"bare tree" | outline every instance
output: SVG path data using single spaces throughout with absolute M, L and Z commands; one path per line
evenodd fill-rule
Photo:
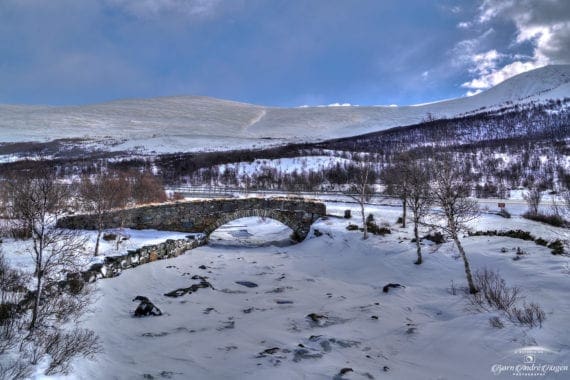
M 397 157 L 394 165 L 386 169 L 382 173 L 382 177 L 385 187 L 384 193 L 391 196 L 397 197 L 402 202 L 402 227 L 405 228 L 406 226 L 408 199 L 411 189 L 411 181 L 413 181 L 413 173 L 412 173 L 414 162 L 410 156 L 406 154 L 402 154 Z
M 25 273 L 14 269 L 10 267 L 1 250 L 0 251 L 0 355 L 12 348 L 16 345 L 19 339 L 19 333 L 24 327 L 24 322 L 22 316 L 22 311 L 19 305 L 22 301 L 27 291 L 26 284 L 29 278 Z
M 27 177 L 22 177 L 11 180 L 7 190 L 6 207 L 12 226 L 29 229 L 30 241 L 30 252 L 34 261 L 33 281 L 31 290 L 23 289 L 25 295 L 18 301 L 16 318 L 22 327 L 16 336 L 19 341 L 17 345 L 17 360 L 11 360 L 9 355 L 5 358 L 0 358 L 0 378 L 14 378 L 25 377 L 42 358 L 49 357 L 51 362 L 48 369 L 49 373 L 64 372 L 73 358 L 79 356 L 90 356 L 100 350 L 98 339 L 93 333 L 75 328 L 70 331 L 63 324 L 72 321 L 77 322 L 90 304 L 89 289 L 82 279 L 69 274 L 77 273 L 80 268 L 83 248 L 85 241 L 77 232 L 55 228 L 57 220 L 63 213 L 71 196 L 68 187 L 57 182 L 55 177 L 50 170 L 40 170 L 36 173 L 26 173 Z
M 444 156 L 442 160 L 436 165 L 434 172 L 434 184 L 432 192 L 435 203 L 440 207 L 445 219 L 445 224 L 432 225 L 441 229 L 446 233 L 451 236 L 463 260 L 465 272 L 470 293 L 475 294 L 478 290 L 474 283 L 468 259 L 465 251 L 460 241 L 459 236 L 460 231 L 466 228 L 467 223 L 476 219 L 479 215 L 479 208 L 477 202 L 473 199 L 467 198 L 470 194 L 470 185 L 465 179 L 463 170 L 460 167 L 456 166 L 450 156 Z
M 82 178 L 79 189 L 81 201 L 86 210 L 93 213 L 96 217 L 97 223 L 97 233 L 94 254 L 96 257 L 99 252 L 100 240 L 104 226 L 105 217 L 109 211 L 115 208 L 124 208 L 129 200 L 129 184 L 122 176 L 114 173 L 101 173 L 94 176 Z
M 529 214 L 533 216 L 538 215 L 538 210 L 542 197 L 542 195 L 539 187 L 533 184 L 529 189 L 523 196 L 529 208 Z
M 570 190 L 567 190 L 561 193 L 562 196 L 564 205 L 567 213 L 570 213 Z
M 414 264 L 420 265 L 423 261 L 422 257 L 419 233 L 419 228 L 427 214 L 428 214 L 433 203 L 430 186 L 428 169 L 417 162 L 411 162 L 407 170 L 407 174 L 409 175 L 408 184 L 409 191 L 406 200 L 407 205 L 410 209 L 412 214 L 410 218 L 414 225 L 414 235 L 416 243 L 417 259 Z
M 32 335 L 34 330 L 48 318 L 52 317 L 57 313 L 53 311 L 54 304 L 61 300 L 56 297 L 44 297 L 44 290 L 52 288 L 54 283 L 60 280 L 62 273 L 77 271 L 80 264 L 78 260 L 85 244 L 85 239 L 75 231 L 60 229 L 56 228 L 57 219 L 63 214 L 70 196 L 67 186 L 58 183 L 52 174 L 46 171 L 37 177 L 33 176 L 22 177 L 12 181 L 8 191 L 9 202 L 7 206 L 12 224 L 18 228 L 29 228 L 32 242 L 31 247 L 31 252 L 34 262 L 34 288 L 31 302 L 32 315 L 28 329 Z
M 355 171 L 355 175 L 352 179 L 352 183 L 349 188 L 346 194 L 357 202 L 361 209 L 363 229 L 363 240 L 368 238 L 367 226 L 365 212 L 365 206 L 370 200 L 375 192 L 373 186 L 375 178 L 375 173 L 371 163 L 369 162 L 360 162 Z
M 157 202 L 163 202 L 167 200 L 166 191 L 165 193 L 164 187 L 160 179 L 147 171 L 140 173 L 136 173 L 133 177 L 132 192 L 132 196 L 136 204 L 141 204 Z

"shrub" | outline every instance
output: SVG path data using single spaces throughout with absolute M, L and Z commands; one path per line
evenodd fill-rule
M 503 328 L 504 326 L 504 324 L 503 323 L 499 317 L 495 316 L 496 317 L 491 317 L 489 320 L 491 326 L 495 328 Z
M 546 314 L 538 304 L 524 302 L 522 307 L 518 306 L 524 299 L 519 288 L 507 286 L 506 282 L 498 273 L 487 269 L 475 272 L 474 279 L 475 285 L 479 292 L 470 296 L 470 301 L 477 309 L 481 310 L 496 309 L 504 312 L 510 321 L 528 326 L 532 328 L 537 326 L 542 327 L 542 323 L 546 318 Z M 490 319 L 491 326 L 497 327 L 502 324 L 497 316 Z
M 346 228 L 347 230 L 352 231 L 358 230 L 360 228 L 357 225 L 353 224 L 348 224 L 348 226 Z
M 546 246 L 548 245 L 548 242 L 546 240 L 541 238 L 537 238 L 535 241 L 535 242 L 537 245 Z
M 552 251 L 552 254 L 555 255 L 559 255 L 564 254 L 564 245 L 561 240 L 557 239 L 548 245 L 548 249 L 549 247 Z
M 103 240 L 108 241 L 113 241 L 117 239 L 117 234 L 111 233 L 105 233 L 102 238 Z
M 545 214 L 539 213 L 535 214 L 526 212 L 528 213 L 523 214 L 523 217 L 527 219 L 536 221 L 551 225 L 557 227 L 562 227 L 566 225 L 566 221 L 559 215 L 555 214 Z
M 436 232 L 431 233 L 424 236 L 423 239 L 425 239 L 431 241 L 436 244 L 441 244 L 445 243 L 445 239 L 444 235 L 440 232 L 436 231 Z
M 475 286 L 480 291 L 473 296 L 472 299 L 475 305 L 483 309 L 487 310 L 488 307 L 499 310 L 506 311 L 512 308 L 520 298 L 520 290 L 516 287 L 508 287 L 505 281 L 498 273 L 487 269 L 482 270 L 484 271 L 476 271 L 474 277 Z
M 371 233 L 375 235 L 382 235 L 391 234 L 391 232 L 390 228 L 386 227 L 382 227 L 378 226 L 375 222 L 371 221 L 367 223 L 367 230 Z
M 509 311 L 509 317 L 513 322 L 517 322 L 521 324 L 533 327 L 537 326 L 542 327 L 542 323 L 546 318 L 545 313 L 539 305 L 534 303 L 527 304 L 525 303 L 522 308 L 514 307 Z

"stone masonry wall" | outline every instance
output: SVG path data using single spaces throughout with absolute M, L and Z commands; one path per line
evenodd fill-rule
M 171 258 L 179 256 L 187 251 L 198 247 L 207 243 L 206 237 L 200 233 L 195 236 L 190 236 L 185 239 L 180 239 L 176 240 L 170 239 L 158 244 L 145 246 L 135 250 L 129 250 L 125 255 L 105 257 L 103 262 L 94 264 L 86 271 L 72 275 L 76 277 L 79 275 L 84 282 L 93 282 L 100 278 L 109 278 L 118 276 L 124 270 L 136 267 L 143 264 L 159 260 Z
M 245 199 L 219 199 L 199 201 L 188 201 L 145 206 L 109 212 L 104 221 L 104 228 L 112 228 L 125 227 L 139 229 L 154 229 L 208 234 L 227 221 L 246 216 L 266 216 L 278 220 L 292 228 L 299 238 L 303 239 L 308 232 L 311 224 L 320 217 L 326 215 L 326 207 L 322 202 L 308 201 L 300 199 L 278 198 L 247 198 Z M 70 216 L 58 220 L 58 227 L 77 229 L 97 229 L 96 219 L 94 215 L 83 214 Z

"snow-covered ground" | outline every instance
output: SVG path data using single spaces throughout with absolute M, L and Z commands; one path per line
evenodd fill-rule
M 123 100 L 103 104 L 63 107 L 0 105 L 0 142 L 50 141 L 56 139 L 79 139 L 67 141 L 69 145 L 87 145 L 93 148 L 115 151 L 129 150 L 133 151 L 165 153 L 205 150 L 247 148 L 273 145 L 291 142 L 312 141 L 352 136 L 420 122 L 428 117 L 450 117 L 529 102 L 570 97 L 570 64 L 545 67 L 518 75 L 488 90 L 474 96 L 414 106 L 326 107 L 275 108 L 195 96 Z
M 363 241 L 359 232 L 346 231 L 346 224 L 360 221 L 355 204 L 328 204 L 329 213 L 340 216 L 347 207 L 353 208 L 353 220 L 331 217 L 316 222 L 312 227 L 324 234 L 318 237 L 313 234 L 302 243 L 288 246 L 241 247 L 231 243 L 245 244 L 242 238 L 251 234 L 271 240 L 286 239 L 288 231 L 279 223 L 253 218 L 239 220 L 217 232 L 216 244 L 195 249 L 177 258 L 148 264 L 123 272 L 119 277 L 97 281 L 98 300 L 84 325 L 100 334 L 105 351 L 93 361 L 77 360 L 70 379 L 130 379 L 153 378 L 193 379 L 459 379 L 484 379 L 497 377 L 492 373 L 503 366 L 527 364 L 529 347 L 537 352 L 531 355 L 536 364 L 570 365 L 570 333 L 568 329 L 570 262 L 569 256 L 553 256 L 547 248 L 522 240 L 492 237 L 465 237 L 463 241 L 473 269 L 489 268 L 500 272 L 510 286 L 519 286 L 529 302 L 539 302 L 548 316 L 542 327 L 532 329 L 511 323 L 499 312 L 474 312 L 463 294 L 450 295 L 450 285 L 465 286 L 463 264 L 451 242 L 438 246 L 428 242 L 423 246 L 425 262 L 420 266 L 414 265 L 415 253 L 411 230 L 393 226 L 401 210 L 390 206 L 368 207 L 379 224 L 388 223 L 393 230 L 392 234 Z M 537 236 L 570 239 L 568 231 L 517 218 L 507 219 L 484 213 L 476 229 L 517 228 L 530 231 Z M 130 301 L 137 295 L 147 296 L 164 312 L 162 317 L 132 318 L 136 304 Z M 206 276 L 215 289 L 205 289 L 177 298 L 164 297 L 164 293 L 193 284 L 192 275 Z M 568 379 L 568 369 L 557 373 L 550 372 L 540 378 Z M 501 329 L 491 327 L 489 318 L 498 315 L 506 326 Z M 388 283 L 399 283 L 406 287 L 384 293 L 381 288 Z M 513 260 L 517 246 L 527 252 L 520 260 Z M 327 317 L 315 323 L 308 316 L 311 312 Z M 249 281 L 259 285 L 252 288 L 240 285 L 235 281 Z M 504 371 L 498 378 L 513 378 L 510 371 Z M 352 368 L 343 377 L 337 376 L 342 368 Z

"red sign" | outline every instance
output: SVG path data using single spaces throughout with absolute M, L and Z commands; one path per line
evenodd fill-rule
M 501 208 L 505 208 L 506 206 L 506 204 L 504 203 L 498 203 L 498 207 Z

